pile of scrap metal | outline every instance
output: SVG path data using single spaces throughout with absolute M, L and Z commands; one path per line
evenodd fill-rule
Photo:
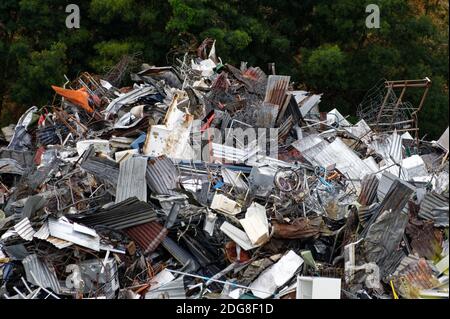
M 417 132 L 414 121 L 404 120 L 403 102 L 392 93 L 394 82 L 386 82 L 389 99 L 370 95 L 370 104 L 375 110 L 374 116 L 367 115 L 362 107 L 359 121 L 354 125 L 336 109 L 326 113 L 319 110 L 321 95 L 293 89 L 290 77 L 264 73 L 260 68 L 225 64 L 216 56 L 214 42 L 207 38 L 195 56 L 186 55 L 172 67 L 142 66 L 142 70 L 131 74 L 132 86 L 119 88 L 123 73 L 113 78 L 84 74 L 64 87 L 53 87 L 61 100 L 58 104 L 27 110 L 16 125 L 3 128 L 3 145 L 0 154 L 0 297 L 10 299 L 64 298 L 177 299 L 219 298 L 234 299 L 274 298 L 291 299 L 324 299 L 448 298 L 448 198 L 449 194 L 448 129 L 439 140 L 430 142 L 414 138 L 409 132 Z M 392 121 L 386 125 L 376 120 L 387 122 L 385 112 L 390 109 Z

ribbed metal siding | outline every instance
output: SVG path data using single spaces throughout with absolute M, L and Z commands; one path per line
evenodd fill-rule
M 177 195 L 178 193 L 173 190 L 177 188 L 178 173 L 175 166 L 171 160 L 165 156 L 162 156 L 149 160 L 147 167 L 146 176 L 147 184 L 151 191 L 156 194 L 161 195 Z
M 126 234 L 136 242 L 141 248 L 145 250 L 149 245 L 157 239 L 158 241 L 158 245 L 163 241 L 167 232 L 164 232 L 164 236 L 160 236 L 163 230 L 163 226 L 157 222 L 150 222 L 125 229 Z
M 101 225 L 113 228 L 118 230 L 147 223 L 156 220 L 156 213 L 151 205 L 143 201 L 139 201 L 135 196 L 122 202 L 116 204 L 99 212 L 87 215 L 77 220 L 82 223 L 90 226 Z
M 34 233 L 35 235 L 35 230 L 33 229 L 29 220 L 26 216 L 18 223 L 14 226 L 14 230 L 17 232 L 20 237 L 30 242 L 33 238 Z
M 435 225 L 448 226 L 449 224 L 449 198 L 439 194 L 435 193 L 427 193 L 422 201 L 420 206 L 419 217 L 429 220 L 433 220 L 435 223 Z M 442 209 L 446 207 L 446 210 Z
M 27 281 L 35 285 L 42 285 L 43 287 L 52 289 L 56 293 L 60 293 L 60 285 L 55 273 L 53 266 L 48 266 L 46 262 L 41 261 L 35 253 L 26 257 L 22 262 L 26 273 Z M 31 271 L 36 278 L 36 281 L 31 274 Z

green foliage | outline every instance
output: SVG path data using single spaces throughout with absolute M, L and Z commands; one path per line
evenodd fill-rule
M 312 79 L 310 83 L 315 90 L 329 90 L 333 88 L 339 89 L 339 88 L 343 89 L 346 82 L 341 80 L 346 78 L 345 70 L 346 72 L 345 65 L 346 55 L 341 51 L 338 45 L 324 45 L 312 51 L 303 67 L 306 77 Z
M 65 26 L 67 0 L 1 0 L 0 6 L 0 123 L 7 124 L 3 119 L 11 119 L 4 109 L 15 109 L 4 103 L 16 103 L 19 107 L 12 117 L 16 121 L 24 108 L 32 104 L 48 104 L 53 94 L 49 84 L 63 84 L 63 75 L 73 78 L 84 71 L 102 74 L 125 54 L 141 52 L 142 61 L 161 66 L 173 62 L 173 57 L 188 50 L 192 52 L 205 37 L 215 38 L 217 51 L 224 62 L 239 65 L 241 60 L 265 69 L 268 62 L 275 62 L 277 73 L 291 75 L 293 80 L 307 89 L 323 94 L 321 109 L 339 108 L 342 113 L 355 114 L 356 107 L 370 87 L 383 78 L 392 80 L 430 77 L 433 83 L 420 117 L 421 133 L 437 138 L 448 124 L 448 13 L 445 1 L 387 0 L 308 0 L 295 2 L 263 0 L 166 0 L 98 0 L 80 1 L 81 28 L 69 30 Z M 379 4 L 381 16 L 381 29 L 366 29 L 365 22 L 367 15 L 364 8 L 371 3 Z M 411 93 L 408 99 L 415 103 L 419 93 Z
M 136 5 L 133 0 L 92 0 L 90 6 L 90 12 L 93 17 L 97 17 L 99 20 L 99 22 L 107 24 L 117 18 L 126 21 L 131 21 L 136 18 L 135 9 Z
M 230 32 L 227 34 L 227 41 L 232 48 L 237 50 L 241 50 L 244 49 L 250 44 L 251 40 L 250 36 L 244 31 L 239 30 L 235 30 Z
M 144 49 L 144 45 L 138 42 L 135 43 L 131 41 L 118 41 L 112 40 L 98 43 L 94 47 L 98 54 L 98 56 L 91 61 L 91 66 L 99 73 L 104 73 L 107 68 L 111 67 L 117 63 L 123 55 L 130 54 L 134 52 L 140 51 Z
M 67 48 L 64 43 L 59 42 L 52 45 L 49 50 L 44 50 L 40 52 L 33 51 L 29 57 L 19 59 L 18 68 L 18 72 L 19 76 L 17 81 L 12 88 L 12 96 L 16 102 L 25 104 L 29 106 L 34 105 L 40 105 L 48 103 L 52 95 L 49 89 L 50 85 L 62 85 L 64 81 L 64 74 L 67 73 L 67 67 L 65 66 L 66 52 Z

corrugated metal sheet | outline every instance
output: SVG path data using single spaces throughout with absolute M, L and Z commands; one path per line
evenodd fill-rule
M 147 167 L 147 158 L 141 157 L 132 157 L 120 163 L 119 173 L 116 191 L 116 204 L 132 197 L 136 197 L 140 200 L 145 201 L 147 200 L 146 171 Z
M 399 249 L 390 254 L 386 259 L 383 266 L 385 275 L 382 279 L 387 283 L 389 282 L 390 275 L 397 269 L 401 262 L 407 256 L 403 250 Z
M 363 179 L 361 183 L 361 189 L 360 194 L 358 198 L 358 202 L 362 205 L 365 206 L 370 205 L 374 202 L 376 198 L 379 181 L 376 175 L 366 175 Z
M 150 222 L 125 229 L 125 233 L 134 241 L 144 250 L 153 251 L 163 241 L 167 234 L 167 230 L 162 225 L 157 222 Z
M 427 221 L 412 219 L 409 223 L 406 228 L 406 233 L 411 239 L 410 244 L 414 252 L 418 254 L 421 257 L 423 257 L 429 260 L 434 260 L 439 259 L 442 251 L 442 246 L 443 236 L 442 232 L 438 229 L 433 227 L 433 222 Z
M 189 265 L 185 271 L 188 272 L 195 271 L 199 268 L 199 264 L 191 254 L 182 248 L 174 241 L 169 237 L 165 237 L 163 241 L 162 242 L 163 247 L 178 261 L 185 266 L 189 264 Z
M 385 276 L 384 261 L 389 258 L 389 255 L 395 251 L 403 238 L 404 233 L 408 220 L 408 214 L 401 213 L 415 190 L 410 184 L 400 180 L 396 180 L 372 217 L 369 222 L 369 226 L 365 228 L 361 235 L 364 236 L 366 253 L 365 255 L 368 261 L 375 262 L 380 268 L 380 275 Z
M 265 97 L 264 102 L 268 102 L 276 105 L 281 106 L 284 100 L 289 86 L 290 76 L 270 75 L 268 78 Z
M 390 188 L 394 181 L 398 179 L 396 176 L 386 171 L 384 172 L 383 172 L 378 186 L 377 193 L 378 198 L 380 201 L 383 200 Z
M 35 235 L 35 230 L 33 229 L 29 220 L 26 216 L 18 223 L 14 226 L 14 230 L 17 232 L 20 237 L 30 242 L 33 238 L 34 233 Z
M 437 144 L 443 148 L 447 151 L 449 151 L 449 127 L 447 127 L 447 128 L 443 134 L 442 135 L 437 142 Z
M 326 167 L 335 164 L 337 169 L 351 179 L 357 180 L 368 174 L 373 173 L 372 169 L 359 158 L 340 138 L 336 138 L 333 142 L 326 146 L 313 157 L 302 153 L 308 161 L 315 165 Z
M 381 179 L 380 179 L 377 191 L 377 196 L 380 202 L 381 201 L 385 198 L 385 197 L 395 180 L 400 180 L 400 179 L 394 175 L 386 171 L 385 170 L 382 174 Z M 402 211 L 404 214 L 408 213 L 408 208 L 406 204 Z M 409 184 L 407 184 L 411 187 L 413 187 L 413 185 Z
M 402 260 L 395 274 L 396 279 L 394 282 L 398 292 L 405 298 L 417 298 L 416 294 L 418 290 L 432 288 L 439 284 L 439 280 L 434 276 L 431 268 L 425 259 L 415 257 L 410 255 Z
M 66 248 L 73 245 L 73 243 L 67 241 L 51 236 L 50 236 L 45 240 L 55 246 L 56 248 L 61 249 Z
M 83 226 L 68 222 L 67 219 L 61 218 L 57 220 L 53 218 L 49 218 L 48 221 L 50 235 L 60 239 L 68 241 L 81 246 L 89 248 L 96 251 L 100 251 L 100 238 L 93 229 L 89 229 Z
M 34 237 L 43 240 L 45 240 L 53 245 L 59 249 L 62 249 L 70 246 L 74 244 L 72 243 L 64 240 L 51 236 L 50 235 L 49 227 L 47 222 L 45 222 L 41 227 L 34 235 Z
M 103 158 L 96 157 L 92 156 L 88 156 L 80 165 L 84 170 L 93 175 L 108 186 L 110 186 L 114 191 L 116 188 L 119 175 L 119 166 L 116 162 Z
M 312 95 L 306 98 L 307 99 L 303 99 L 299 102 L 300 104 L 300 111 L 303 117 L 304 117 L 314 108 L 320 103 L 322 94 L 318 94 L 320 95 Z
M 281 140 L 285 138 L 290 132 L 292 128 L 294 123 L 293 116 L 291 115 L 289 115 L 287 119 L 281 123 L 281 124 L 278 129 L 278 139 Z
M 403 147 L 402 142 L 402 137 L 395 131 L 389 136 L 380 136 L 382 137 L 371 142 L 370 141 L 370 146 L 376 153 L 380 154 L 383 158 L 387 159 L 391 159 L 395 161 L 395 163 L 399 163 L 403 160 L 402 147 Z
M 312 134 L 294 142 L 292 146 L 298 150 L 305 159 L 311 162 L 317 155 L 330 144 L 321 137 L 316 134 Z
M 154 87 L 152 86 L 143 86 L 135 89 L 125 94 L 123 94 L 117 98 L 112 101 L 108 106 L 105 111 L 106 115 L 113 114 L 117 113 L 122 106 L 126 104 L 131 103 L 137 100 L 139 97 L 147 95 L 151 93 L 155 93 L 156 91 Z
M 157 288 L 150 291 L 145 294 L 145 299 L 186 299 L 186 294 L 184 284 L 184 277 L 182 276 Z
M 390 143 L 390 138 L 383 138 L 381 139 L 377 139 L 370 142 L 369 143 L 370 148 L 374 150 L 374 151 L 385 159 L 389 159 Z
M 402 139 L 400 135 L 395 131 L 393 132 L 390 138 L 390 149 L 389 154 L 396 163 L 400 163 L 401 162 L 403 158 L 402 153 Z
M 178 187 L 178 179 L 179 175 L 177 169 L 171 160 L 165 156 L 162 156 L 149 160 L 147 165 L 146 176 L 147 184 L 151 191 L 159 195 L 176 195 L 179 194 L 175 191 Z
M 260 82 L 265 82 L 267 79 L 267 75 L 263 72 L 261 68 L 257 67 L 250 67 L 243 72 L 243 77 L 248 78 L 255 81 Z
M 274 127 L 277 117 L 279 110 L 279 109 L 278 105 L 268 102 L 264 102 L 259 106 L 258 111 L 255 115 L 256 115 L 256 119 L 255 126 L 257 127 L 266 128 L 270 128 Z
M 250 152 L 246 150 L 242 150 L 237 148 L 232 147 L 217 143 L 211 143 L 212 147 L 212 154 L 214 158 L 223 162 L 230 162 L 243 163 L 245 160 L 258 151 L 255 149 L 250 155 Z
M 46 221 L 37 232 L 33 235 L 34 237 L 39 239 L 46 240 L 50 235 L 48 224 Z
M 75 219 L 81 223 L 91 226 L 101 225 L 118 230 L 147 223 L 156 220 L 156 213 L 151 205 L 145 202 L 139 200 L 135 197 L 133 197 L 94 213 L 83 215 L 85 216 L 69 216 L 73 219 Z
M 359 221 L 363 227 L 366 227 L 371 218 L 377 210 L 379 206 L 379 204 L 377 203 L 373 203 L 372 205 L 368 206 L 361 206 L 358 210 L 358 217 Z
M 26 273 L 27 281 L 35 285 L 41 286 L 52 289 L 56 293 L 60 293 L 60 285 L 55 273 L 53 266 L 49 265 L 45 262 L 39 259 L 35 253 L 24 258 L 22 262 Z M 30 274 L 33 273 L 33 275 Z
M 408 208 L 406 204 L 411 196 L 415 191 L 415 187 L 408 183 L 399 179 L 395 179 L 390 185 L 388 191 L 381 201 L 380 207 L 380 213 L 387 209 L 391 209 L 405 212 L 406 207 L 406 213 L 408 213 Z M 381 180 L 380 183 L 381 186 Z
M 444 196 L 433 192 L 428 192 L 425 196 L 420 205 L 419 217 L 428 220 L 433 220 L 436 226 L 449 226 L 449 197 Z

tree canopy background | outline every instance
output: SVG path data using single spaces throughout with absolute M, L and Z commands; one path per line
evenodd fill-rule
M 240 61 L 247 61 L 249 66 L 258 66 L 267 71 L 267 63 L 275 61 L 277 74 L 291 75 L 292 80 L 300 87 L 318 93 L 324 93 L 320 106 L 324 111 L 336 107 L 344 114 L 354 114 L 365 93 L 382 78 L 393 80 L 431 78 L 432 85 L 420 117 L 421 136 L 438 137 L 448 125 L 448 2 L 444 0 L 302 0 L 295 4 L 291 1 L 243 0 L 95 0 L 77 1 L 81 14 L 81 29 L 66 29 L 66 6 L 75 1 L 53 0 L 1 0 L 0 6 L 0 125 L 6 125 L 15 122 L 26 108 L 32 105 L 41 106 L 52 102 L 53 94 L 50 84 L 62 85 L 66 74 L 71 80 L 83 71 L 100 74 L 118 62 L 122 55 L 140 52 L 141 61 L 156 65 L 172 64 L 176 54 L 196 48 L 206 36 L 216 39 L 216 50 L 223 61 L 239 66 Z M 369 30 L 365 25 L 366 16 L 365 7 L 372 2 L 380 7 L 381 28 Z M 413 101 L 415 97 L 412 93 L 404 99 Z

